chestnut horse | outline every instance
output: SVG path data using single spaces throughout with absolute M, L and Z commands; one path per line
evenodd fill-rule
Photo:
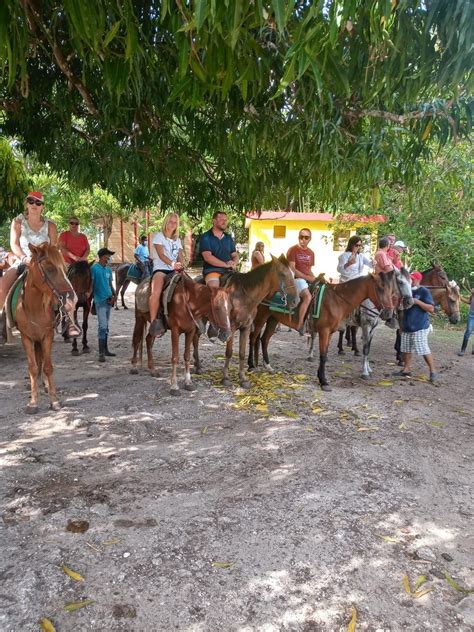
M 25 412 L 30 413 L 38 412 L 39 385 L 37 380 L 44 374 L 50 401 L 50 407 L 54 410 L 60 409 L 53 377 L 52 348 L 55 327 L 65 315 L 64 306 L 69 302 L 74 304 L 77 298 L 70 282 L 67 277 L 63 258 L 57 247 L 45 243 L 38 246 L 30 244 L 31 260 L 28 266 L 28 272 L 24 282 L 24 287 L 18 299 L 15 318 L 17 327 L 20 332 L 22 343 L 28 358 L 28 367 L 31 385 L 31 397 Z
M 332 334 L 340 328 L 341 324 L 361 302 L 368 298 L 372 301 L 377 308 L 386 312 L 385 316 L 389 317 L 395 307 L 393 297 L 400 296 L 396 275 L 394 271 L 386 273 L 372 274 L 334 285 L 330 284 L 325 285 L 320 314 L 318 318 L 313 317 L 317 296 L 314 296 L 308 310 L 308 325 L 313 339 L 315 334 L 319 334 L 320 361 L 318 371 L 318 377 L 322 390 L 330 390 L 326 375 L 325 369 L 329 344 Z M 297 325 L 297 319 L 288 314 L 273 312 L 264 304 L 258 307 L 257 315 L 254 322 L 254 329 L 251 335 L 248 362 L 250 368 L 254 368 L 258 362 L 258 349 L 261 341 L 264 363 L 269 367 L 268 344 L 279 322 L 295 329 Z M 265 332 L 261 335 L 263 327 L 266 323 Z
M 78 261 L 70 266 L 67 275 L 78 298 L 74 315 L 74 321 L 78 324 L 77 315 L 78 310 L 81 306 L 83 310 L 82 335 L 82 353 L 86 354 L 91 352 L 87 342 L 88 321 L 91 307 L 92 285 L 91 267 L 88 261 Z M 79 351 L 77 345 L 77 338 L 72 338 L 72 355 L 79 356 Z M 63 335 L 65 342 L 70 342 L 67 332 Z
M 167 323 L 171 331 L 172 353 L 172 370 L 170 394 L 175 395 L 180 394 L 177 378 L 177 373 L 179 361 L 179 338 L 181 334 L 185 334 L 184 362 L 185 366 L 185 390 L 192 391 L 196 388 L 191 380 L 190 363 L 190 355 L 191 345 L 202 319 L 206 318 L 218 329 L 220 340 L 225 341 L 231 334 L 231 329 L 229 317 L 230 307 L 228 291 L 222 288 L 209 288 L 192 280 L 186 273 L 180 273 L 180 279 L 177 284 L 168 307 Z M 135 312 L 135 324 L 132 341 L 133 353 L 131 374 L 138 374 L 137 361 L 138 352 L 141 348 L 147 325 L 150 319 L 148 308 L 148 300 L 150 288 L 150 279 L 145 279 L 139 285 L 136 291 Z M 155 338 L 148 333 L 146 337 L 146 342 L 149 371 L 155 377 L 160 377 L 154 366 L 152 350 Z M 144 309 L 140 309 L 139 302 Z
M 236 331 L 240 330 L 239 349 L 239 383 L 244 388 L 250 388 L 250 383 L 247 378 L 245 367 L 246 351 L 251 327 L 257 312 L 258 305 L 264 298 L 272 296 L 275 292 L 279 291 L 291 307 L 297 300 L 297 292 L 293 273 L 285 256 L 281 255 L 278 259 L 273 256 L 271 261 L 261 265 L 246 273 L 238 273 L 232 274 L 226 286 L 229 291 L 231 306 L 230 316 L 232 329 L 232 335 L 227 342 L 225 354 L 226 359 L 223 370 L 223 386 L 231 386 L 228 374 L 233 351 L 233 338 Z M 202 371 L 198 350 L 199 335 L 194 339 L 194 358 L 195 370 L 198 374 Z

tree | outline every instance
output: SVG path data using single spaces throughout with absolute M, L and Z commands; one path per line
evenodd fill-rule
M 298 207 L 298 192 L 312 183 L 322 203 L 337 203 L 355 188 L 377 192 L 385 182 L 411 183 L 419 176 L 421 160 L 433 155 L 431 139 L 442 145 L 470 133 L 473 104 L 471 96 L 473 51 L 467 44 L 473 40 L 474 6 L 464 0 L 228 0 L 219 2 L 202 0 L 62 0 L 4 0 L 0 8 L 0 53 L 5 65 L 0 87 L 4 111 L 2 130 L 23 140 L 23 147 L 57 169 L 64 169 L 79 185 L 101 184 L 131 208 L 160 200 L 163 211 L 174 204 L 199 216 L 203 210 L 223 203 L 235 208 Z
M 28 188 L 31 183 L 27 173 L 23 162 L 20 157 L 16 156 L 11 143 L 5 138 L 0 137 L 0 225 L 8 219 L 22 210 L 23 204 Z

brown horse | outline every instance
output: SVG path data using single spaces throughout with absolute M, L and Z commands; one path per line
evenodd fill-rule
M 124 263 L 117 267 L 115 271 L 116 291 L 117 299 L 115 305 L 115 310 L 119 310 L 119 295 L 121 299 L 123 309 L 127 310 L 128 308 L 125 302 L 125 293 L 131 281 L 132 283 L 139 284 L 143 279 L 143 277 L 128 276 L 130 269 L 133 268 L 138 272 L 138 268 L 137 264 Z M 150 277 L 153 272 L 153 262 L 150 258 L 145 264 L 145 273 L 146 277 Z
M 83 310 L 82 335 L 82 353 L 86 354 L 91 352 L 87 342 L 88 321 L 91 307 L 92 285 L 91 267 L 88 261 L 78 261 L 70 266 L 67 275 L 78 298 L 74 315 L 74 321 L 78 323 L 77 316 L 78 310 L 81 306 Z M 77 344 L 77 338 L 72 338 L 72 355 L 78 356 L 79 352 Z M 66 332 L 63 336 L 66 343 L 71 340 Z
M 223 383 L 226 387 L 231 385 L 228 374 L 229 366 L 233 351 L 233 336 L 236 331 L 240 330 L 239 349 L 239 383 L 244 388 L 250 388 L 250 383 L 246 377 L 245 362 L 245 357 L 251 326 L 256 315 L 258 305 L 264 298 L 272 296 L 275 292 L 279 291 L 291 307 L 297 301 L 297 293 L 293 273 L 286 258 L 282 255 L 278 258 L 273 256 L 271 261 L 255 268 L 247 273 L 236 273 L 231 276 L 226 286 L 230 294 L 232 335 L 227 342 L 225 354 L 226 358 L 223 370 Z M 202 371 L 198 350 L 199 336 L 196 336 L 194 343 L 194 355 L 195 369 L 198 374 Z
M 38 409 L 39 386 L 38 381 L 43 372 L 46 379 L 51 409 L 56 410 L 60 409 L 53 377 L 52 352 L 55 325 L 64 315 L 64 307 L 68 302 L 74 305 L 77 297 L 66 275 L 64 260 L 57 247 L 45 243 L 38 246 L 28 244 L 33 257 L 28 265 L 28 273 L 25 280 L 23 292 L 19 296 L 16 312 L 16 323 L 21 335 L 22 343 L 28 358 L 28 367 L 31 385 L 31 395 L 26 413 L 36 413 Z M 57 317 L 54 316 L 57 309 Z
M 222 288 L 212 288 L 196 283 L 186 274 L 182 273 L 175 289 L 168 307 L 167 323 L 171 331 L 172 351 L 172 372 L 170 394 L 175 395 L 180 394 L 177 378 L 177 373 L 179 361 L 179 336 L 184 332 L 185 338 L 184 360 L 185 366 L 185 390 L 192 391 L 196 389 L 191 379 L 190 364 L 190 355 L 191 345 L 202 320 L 206 318 L 219 330 L 219 338 L 224 342 L 231 335 L 229 294 L 227 290 Z M 138 352 L 141 348 L 147 325 L 150 319 L 148 308 L 148 301 L 150 281 L 146 278 L 138 287 L 136 293 L 135 324 L 132 341 L 133 353 L 131 374 L 138 374 L 137 361 Z M 146 339 L 148 366 L 151 374 L 155 377 L 160 377 L 154 366 L 152 350 L 155 338 L 148 333 Z
M 312 317 L 307 320 L 312 336 L 319 333 L 319 341 L 320 361 L 318 371 L 318 377 L 322 390 L 330 390 L 325 371 L 328 347 L 332 334 L 339 329 L 341 324 L 362 301 L 369 298 L 377 308 L 386 312 L 383 316 L 388 317 L 395 310 L 394 297 L 399 297 L 400 293 L 395 272 L 391 272 L 360 277 L 346 282 L 334 285 L 329 284 L 325 285 L 325 292 L 323 296 L 319 318 Z M 279 322 L 296 330 L 297 318 L 289 314 L 273 312 L 264 304 L 258 307 L 257 315 L 254 322 L 254 329 L 251 336 L 248 362 L 250 368 L 254 368 L 258 361 L 258 350 L 260 341 L 262 345 L 262 353 L 265 364 L 269 366 L 268 344 Z M 308 310 L 308 314 L 313 314 L 317 297 L 314 296 Z M 265 324 L 265 332 L 260 335 Z

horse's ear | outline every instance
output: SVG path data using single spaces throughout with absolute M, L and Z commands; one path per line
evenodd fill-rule
M 286 265 L 288 265 L 288 261 L 285 255 L 283 254 L 281 254 L 278 259 L 280 262 Z
M 271 258 L 272 262 L 278 261 L 278 260 L 274 255 L 270 253 Z
M 31 243 L 28 244 L 29 249 L 32 254 L 36 255 L 40 254 L 40 248 Z

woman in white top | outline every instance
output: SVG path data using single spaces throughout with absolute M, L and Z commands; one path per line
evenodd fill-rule
M 362 247 L 362 241 L 360 237 L 354 234 L 348 241 L 346 251 L 339 256 L 337 269 L 340 275 L 340 282 L 345 282 L 359 277 L 364 275 L 364 266 L 368 266 L 372 267 L 372 261 L 368 259 L 359 251 Z
M 164 334 L 166 330 L 162 318 L 157 316 L 160 310 L 160 301 L 165 277 L 169 274 L 183 270 L 184 266 L 184 254 L 181 241 L 178 236 L 179 230 L 179 216 L 175 213 L 169 213 L 165 218 L 162 225 L 162 230 L 154 235 L 152 242 L 153 273 L 149 303 L 150 319 L 151 325 L 149 331 L 150 335 L 159 337 Z
M 10 248 L 15 256 L 15 260 L 12 266 L 0 280 L 0 310 L 3 310 L 7 294 L 18 275 L 20 266 L 29 264 L 31 257 L 31 252 L 28 244 L 39 245 L 46 242 L 57 247 L 58 239 L 56 224 L 43 215 L 44 207 L 44 199 L 42 193 L 36 191 L 28 193 L 25 204 L 25 211 L 12 220 L 10 232 Z M 69 314 L 71 323 L 69 327 L 69 336 L 74 337 L 80 335 L 81 331 L 74 323 L 74 306 Z

